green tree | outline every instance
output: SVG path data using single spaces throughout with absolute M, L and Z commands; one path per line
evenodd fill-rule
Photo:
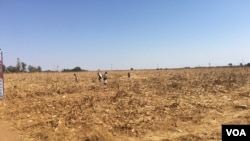
M 20 72 L 21 70 L 21 63 L 19 58 L 17 58 L 17 62 L 16 66 L 17 72 Z
M 78 66 L 74 68 L 73 67 L 72 71 L 77 72 L 77 71 L 81 71 L 82 70 L 80 66 L 79 68 Z
M 31 65 L 29 65 L 28 68 L 29 72 L 36 72 L 37 70 L 37 68 Z
M 21 70 L 22 72 L 26 72 L 26 70 L 27 64 L 23 62 L 21 62 Z
M 43 71 L 42 70 L 42 69 L 39 65 L 37 68 L 38 73 L 39 72 Z
M 8 72 L 17 72 L 18 71 L 16 67 L 14 66 L 8 66 L 7 69 Z

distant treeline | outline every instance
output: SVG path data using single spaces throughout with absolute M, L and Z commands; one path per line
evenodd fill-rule
M 77 67 L 79 66 L 76 67 L 72 69 L 63 69 L 62 72 L 75 72 L 86 71 L 88 70 L 82 69 L 80 68 L 82 67 Z
M 247 63 L 246 66 L 250 67 L 250 63 Z
M 226 68 L 230 67 L 234 68 L 239 67 L 250 67 L 250 63 L 245 64 L 245 65 L 242 63 L 239 64 L 241 65 L 234 65 L 231 63 L 230 63 L 226 66 L 204 66 L 190 67 L 189 66 L 181 68 L 174 68 L 177 69 L 185 69 L 200 68 Z M 169 68 L 156 68 L 156 70 L 166 70 Z
M 231 63 L 229 63 L 228 66 L 208 66 L 210 67 L 203 66 L 193 67 L 196 68 L 220 68 L 233 67 L 250 67 L 250 63 L 248 63 L 244 65 L 241 63 L 239 64 L 241 65 L 234 65 Z M 184 67 L 187 68 L 191 68 L 189 67 Z
M 11 66 L 7 66 L 7 68 L 3 63 L 2 71 L 4 72 L 11 73 L 26 72 L 42 72 L 42 71 L 42 68 L 39 66 L 28 65 L 24 62 L 21 62 L 19 58 L 17 58 L 17 62 L 15 66 L 9 65 Z M 82 67 L 77 66 L 72 69 L 63 69 L 62 72 L 74 72 L 87 71 L 87 70 L 80 68 Z M 58 72 L 58 70 L 56 71 L 48 70 L 47 70 L 43 71 L 44 72 Z
M 3 63 L 3 69 L 2 67 L 3 72 L 41 72 L 42 70 L 43 69 L 39 66 L 36 66 L 38 67 L 32 65 L 28 65 L 28 66 L 27 68 L 27 64 L 23 62 L 21 62 L 19 58 L 17 58 L 17 62 L 16 66 L 10 66 L 6 67 Z

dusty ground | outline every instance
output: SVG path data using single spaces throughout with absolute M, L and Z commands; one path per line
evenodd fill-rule
M 193 140 L 216 141 L 221 140 L 221 124 L 250 124 L 250 68 L 210 68 L 208 69 L 195 69 L 161 70 L 131 71 L 131 79 L 127 78 L 127 71 L 108 71 L 109 78 L 107 87 L 97 80 L 97 72 L 85 72 L 77 73 L 79 79 L 78 83 L 74 82 L 74 73 L 33 73 L 5 74 L 5 106 L 1 102 L 0 113 L 0 138 L 10 137 L 9 141 L 64 141 L 95 141 L 99 140 L 128 141 L 134 141 L 138 140 L 147 141 L 188 141 Z

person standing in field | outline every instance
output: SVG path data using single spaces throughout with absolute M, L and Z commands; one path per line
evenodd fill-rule
M 130 73 L 129 71 L 127 75 L 128 77 L 129 79 L 130 77 Z
M 75 73 L 74 75 L 75 79 L 75 82 L 78 82 L 78 77 Z
M 102 79 L 102 74 L 99 72 L 97 73 L 98 77 L 100 83 Z
M 107 72 L 105 72 L 104 76 L 103 74 L 104 85 L 108 84 L 107 83 L 108 75 L 107 77 Z

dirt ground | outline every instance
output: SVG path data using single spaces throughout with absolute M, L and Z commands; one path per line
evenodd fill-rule
M 5 100 L 1 100 L 0 111 L 0 138 L 10 141 L 110 141 L 186 141 L 194 141 L 198 140 L 211 141 L 217 141 L 221 140 L 221 124 L 250 124 L 250 68 L 195 68 L 197 69 L 141 70 L 136 70 L 130 71 L 131 78 L 126 77 L 129 71 L 108 71 L 108 83 L 106 86 L 97 79 L 97 72 L 81 72 L 77 73 L 79 81 L 75 83 L 74 73 L 11 73 L 4 74 L 5 82 Z

